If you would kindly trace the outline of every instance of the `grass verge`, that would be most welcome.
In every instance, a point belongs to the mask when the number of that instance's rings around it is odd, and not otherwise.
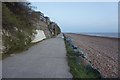
[[[66,37],[64,35],[64,39],[67,53],[68,59],[67,57],[68,61],[68,64],[70,68],[70,71],[73,76],[73,78],[74,80],[78,80],[82,78],[99,78],[100,80],[100,74],[94,69],[89,65],[86,65],[84,64],[82,58],[80,61],[82,62],[79,64],[78,65],[77,60],[78,56],[76,56],[74,51],[72,47],[71,47],[69,42],[66,41]]]

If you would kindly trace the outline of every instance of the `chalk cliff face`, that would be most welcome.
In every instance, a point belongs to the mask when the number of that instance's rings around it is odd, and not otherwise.
[[[61,32],[59,26],[54,22],[50,21],[50,18],[45,16],[44,15],[43,13],[34,11],[30,6],[30,3],[26,2],[6,2],[2,3],[2,40],[3,45],[2,50],[3,50],[2,53],[10,54],[17,51],[20,51],[29,47],[29,44],[30,46],[32,42],[36,42],[41,40],[51,38],[58,35]]]
[[[61,32],[59,26],[55,22],[51,22],[49,17],[45,17],[44,14],[39,11],[39,12],[32,12],[32,14],[37,16],[37,19],[35,18],[35,19],[33,19],[33,21],[32,21],[33,24],[36,27],[36,30],[37,31],[35,35],[35,39],[32,42],[34,42],[36,38],[37,39],[36,41],[39,41],[47,38],[51,38],[51,37],[57,36]],[[42,31],[43,31],[43,32]],[[42,33],[41,32],[42,32]],[[41,33],[41,34],[40,33]],[[40,37],[41,36],[41,37]],[[39,39],[39,40],[38,40]]]
[[[39,29],[44,31],[44,32],[46,36],[46,38],[52,38],[50,37],[58,35],[61,31],[58,25],[54,22],[50,21],[50,18],[45,16],[44,15],[44,14],[39,11],[40,12],[32,12],[32,14],[37,16],[37,20],[33,20],[33,25],[37,27],[35,28],[38,29],[39,31]]]
[[[38,42],[42,40],[46,39],[46,37],[43,30],[36,30],[37,34],[36,32],[34,39],[30,42],[34,43]]]

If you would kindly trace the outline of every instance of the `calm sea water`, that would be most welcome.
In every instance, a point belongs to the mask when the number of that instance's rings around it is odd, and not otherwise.
[[[82,34],[95,36],[100,36],[107,37],[120,38],[120,32],[119,34],[117,33],[79,33]]]

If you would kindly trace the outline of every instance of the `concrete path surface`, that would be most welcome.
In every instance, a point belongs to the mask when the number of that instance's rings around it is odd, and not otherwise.
[[[72,76],[70,72],[69,73],[69,69],[67,61],[65,46],[64,41],[61,37],[62,35],[61,33],[58,37],[49,39],[41,42],[31,47],[30,49],[19,54],[14,55],[3,60],[2,65],[2,77],[5,78],[72,78]]]

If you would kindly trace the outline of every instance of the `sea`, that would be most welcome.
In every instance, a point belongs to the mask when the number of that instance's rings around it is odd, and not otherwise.
[[[78,33],[81,34],[93,36],[97,36],[106,37],[116,38],[120,38],[120,33]]]

